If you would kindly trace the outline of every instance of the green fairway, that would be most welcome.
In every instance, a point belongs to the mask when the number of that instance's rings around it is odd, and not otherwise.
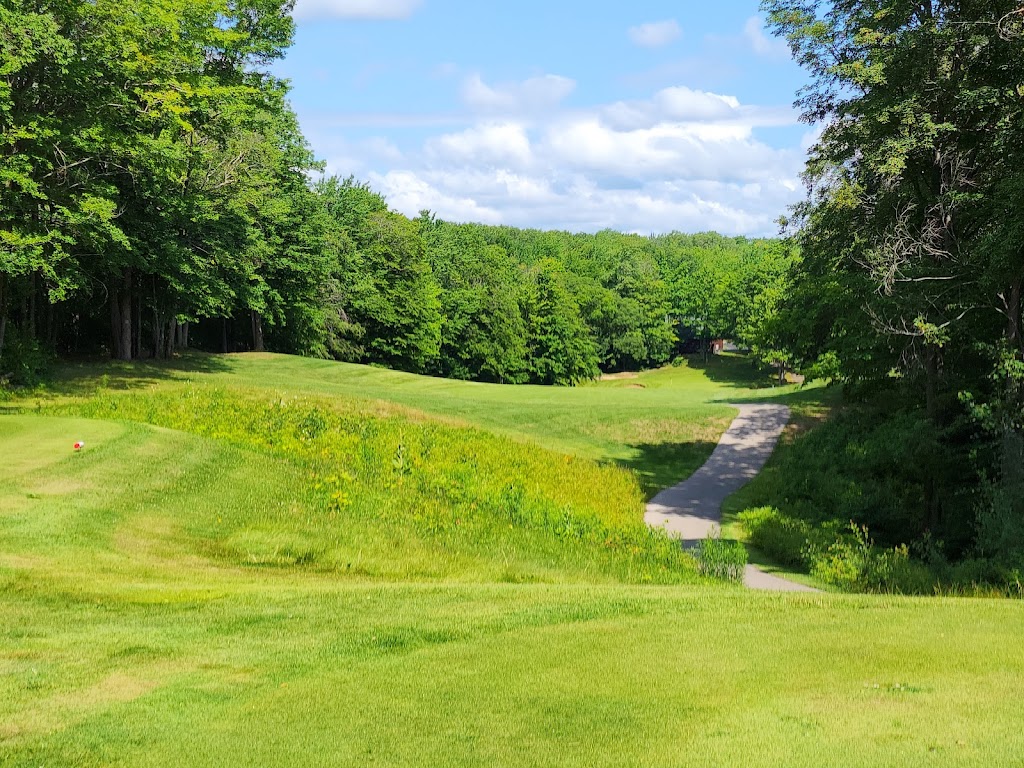
[[[237,447],[231,442],[130,423],[29,415],[0,415],[0,453],[11,458],[0,481],[0,764],[7,766],[444,765],[977,765],[1012,764],[1024,751],[1017,724],[1024,616],[1012,601],[757,594],[726,585],[628,586],[614,552],[602,569],[584,557],[582,546],[527,527],[510,534],[505,547],[452,547],[453,538],[388,539],[397,530],[356,514],[323,522],[304,470],[281,455]],[[362,548],[371,566],[355,574],[334,557],[309,562],[247,558],[241,538],[323,536],[336,555]],[[529,569],[543,584],[497,584],[509,568]]]

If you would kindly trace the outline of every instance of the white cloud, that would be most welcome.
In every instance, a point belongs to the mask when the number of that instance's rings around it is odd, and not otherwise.
[[[618,102],[603,109],[603,116],[608,124],[620,130],[627,130],[650,126],[666,120],[679,121],[716,121],[739,117],[741,105],[735,97],[695,90],[682,86],[677,86],[660,90],[649,101]]]
[[[385,174],[371,173],[368,181],[374,189],[383,193],[390,207],[412,216],[417,215],[420,210],[428,209],[435,213],[440,213],[449,220],[496,224],[501,223],[502,215],[499,211],[481,205],[470,197],[462,196],[457,193],[451,194],[430,184],[426,179],[410,171],[392,171]]]
[[[382,137],[371,137],[360,142],[358,148],[370,156],[392,162],[400,162],[403,158],[403,153],[393,142],[386,138]]]
[[[665,116],[676,119],[697,120],[715,120],[734,116],[740,107],[740,103],[735,97],[690,89],[682,85],[665,89],[656,94],[654,100]]]
[[[520,166],[528,163],[531,157],[531,147],[524,126],[506,121],[505,123],[487,123],[472,127],[463,132],[443,135],[439,137],[430,139],[426,143],[426,151],[429,158],[446,162],[495,165],[504,163]]]
[[[715,230],[730,234],[775,234],[775,221],[783,209],[777,206],[781,195],[792,202],[800,196],[780,183],[743,184],[707,181],[694,183],[672,181],[650,182],[627,188],[598,182],[589,176],[570,174],[556,178],[528,177],[502,170],[461,169],[428,169],[393,171],[368,176],[372,186],[385,194],[391,206],[412,217],[425,207],[446,220],[592,232],[606,228],[646,234],[677,230],[693,232]]]
[[[392,20],[409,18],[420,6],[423,0],[296,0],[293,16],[298,20],[304,20],[330,18],[353,19],[373,19]]]
[[[509,113],[547,109],[556,106],[574,90],[576,84],[574,80],[562,76],[547,74],[514,83],[507,83],[491,86],[485,83],[479,74],[474,74],[464,81],[462,89],[462,98],[467,105],[476,109]]]
[[[466,114],[459,129],[436,126],[422,143],[395,145],[376,139],[327,147],[330,170],[338,174],[355,173],[385,194],[390,205],[412,217],[426,207],[444,219],[583,231],[611,228],[642,233],[715,229],[728,234],[775,234],[775,219],[801,197],[800,173],[804,157],[795,135],[791,146],[775,147],[759,138],[759,127],[797,125],[793,109],[746,105],[733,96],[678,86],[655,92],[648,99],[575,109],[536,109],[537,104],[559,100],[558,90],[520,84],[491,87],[478,78],[467,81],[476,92],[478,109],[501,109],[502,115]],[[323,122],[318,129],[338,136],[345,124]],[[325,144],[310,137],[322,153]]]
[[[743,32],[743,38],[755,53],[760,56],[776,58],[787,58],[790,54],[788,44],[783,40],[766,35],[763,28],[761,18],[753,16],[746,21]]]
[[[549,155],[563,165],[599,177],[608,176],[646,181],[663,180],[711,180],[750,183],[785,175],[792,167],[793,153],[772,148],[755,139],[750,125],[703,123],[660,123],[652,127],[621,131],[608,127],[595,117],[584,116],[567,120],[550,128],[544,142]]]
[[[651,48],[662,47],[672,43],[680,37],[682,32],[676,20],[671,19],[662,21],[647,23],[632,27],[628,31],[628,35],[631,41],[638,46]]]

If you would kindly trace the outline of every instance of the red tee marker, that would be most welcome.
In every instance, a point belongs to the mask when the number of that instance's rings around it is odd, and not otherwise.
[[[75,452],[81,451],[85,444],[84,441],[78,441],[73,444],[73,448]]]

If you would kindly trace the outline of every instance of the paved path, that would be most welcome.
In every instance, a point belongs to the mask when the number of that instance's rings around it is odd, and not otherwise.
[[[664,527],[670,533],[678,536],[686,547],[693,547],[702,539],[720,532],[721,506],[725,499],[755,477],[770,456],[789,418],[789,408],[774,404],[745,404],[736,406],[740,412],[723,436],[708,461],[687,480],[658,494],[646,507],[645,521],[652,527]],[[785,591],[815,591],[808,587],[771,575],[748,564],[743,581],[750,588]]]

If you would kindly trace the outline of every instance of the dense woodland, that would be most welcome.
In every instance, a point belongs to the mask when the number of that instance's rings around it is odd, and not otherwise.
[[[1024,572],[1024,341],[1021,298],[1024,281],[1024,6],[1017,0],[835,0],[766,0],[763,4],[774,32],[785,38],[810,79],[797,101],[805,120],[823,129],[810,152],[805,174],[809,195],[788,223],[802,256],[777,327],[795,365],[841,381],[850,407],[806,441],[790,469],[789,508],[813,525],[854,519],[887,545],[909,544],[912,552],[941,572],[953,561],[963,564],[960,580],[1002,580],[1019,583]]]
[[[384,198],[353,179],[310,180],[320,169],[286,100],[287,85],[268,74],[268,65],[283,54],[294,33],[288,4],[272,0],[218,1],[145,0],[81,2],[0,4],[0,113],[3,159],[0,197],[0,372],[30,380],[46,353],[109,354],[118,360],[166,356],[187,345],[215,351],[272,350],[380,364],[412,371],[501,382],[575,383],[605,370],[661,365],[696,338],[725,335],[757,342],[764,306],[775,306],[791,258],[785,244],[707,236],[644,238],[607,232],[592,236],[448,224],[425,212],[413,221],[389,209]]]
[[[188,345],[212,351],[272,350],[377,364],[443,376],[511,383],[572,384],[606,371],[657,366],[716,337],[735,338],[763,362],[843,384],[847,406],[809,441],[787,477],[788,524],[819,527],[846,520],[867,526],[882,546],[907,545],[936,568],[973,562],[981,579],[1012,579],[1024,569],[1024,43],[1024,15],[1017,0],[766,0],[763,10],[810,76],[798,102],[807,121],[823,128],[807,162],[808,199],[788,219],[789,238],[763,241],[707,235],[569,234],[445,222],[425,211],[413,220],[389,209],[386,200],[356,179],[317,178],[321,169],[287,102],[287,86],[268,71],[292,41],[290,5],[279,0],[3,0],[0,13],[0,373],[7,380],[32,380],[50,354],[107,354],[119,360],[169,356]]]

